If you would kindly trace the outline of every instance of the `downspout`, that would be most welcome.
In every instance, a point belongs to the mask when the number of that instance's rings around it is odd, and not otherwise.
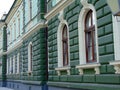
[[[38,8],[38,22],[40,20],[44,20],[44,16],[46,12],[46,0],[38,0],[38,6],[37,4]]]

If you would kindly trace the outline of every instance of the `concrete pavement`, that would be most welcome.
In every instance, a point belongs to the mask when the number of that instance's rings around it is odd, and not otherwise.
[[[15,90],[13,89],[3,87],[0,87],[0,90]]]

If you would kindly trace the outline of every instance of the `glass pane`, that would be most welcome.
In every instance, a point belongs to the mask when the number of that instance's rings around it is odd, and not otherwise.
[[[63,49],[63,66],[69,65],[68,64],[68,41],[67,30],[67,26],[65,25],[63,29],[62,36]]]
[[[92,36],[90,31],[87,36],[87,43],[88,55],[88,60],[92,60],[93,59],[92,56],[93,56],[92,53]]]

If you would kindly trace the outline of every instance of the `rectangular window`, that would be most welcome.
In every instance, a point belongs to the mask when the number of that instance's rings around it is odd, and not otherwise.
[[[11,75],[13,72],[13,70],[12,63],[13,65],[12,58],[10,58],[10,67],[9,70]]]
[[[9,59],[7,59],[7,74],[9,74]]]
[[[18,38],[20,35],[20,17],[18,20]]]
[[[14,24],[14,41],[16,38],[16,24]]]
[[[13,58],[13,74],[15,74],[15,55]]]
[[[17,74],[19,74],[19,67],[20,65],[19,66],[20,62],[20,58],[19,60],[20,54],[18,52],[17,59]]]

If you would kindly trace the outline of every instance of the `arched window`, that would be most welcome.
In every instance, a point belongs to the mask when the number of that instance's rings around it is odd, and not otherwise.
[[[70,66],[69,65],[70,56],[69,53],[69,31],[68,33],[69,30],[68,29],[67,22],[63,23],[65,24],[61,23],[60,24],[58,28],[57,37],[58,52],[58,67]]]
[[[31,72],[32,70],[32,43],[30,41],[28,48],[28,72]]]
[[[96,12],[95,7],[91,4],[90,4],[84,0],[82,0],[81,3],[83,4],[83,8],[82,8],[79,16],[78,25],[79,41],[79,49],[80,65],[83,64],[92,63],[90,62],[95,62],[99,63],[99,57],[98,46],[98,42],[97,27],[97,23]]]
[[[63,55],[63,66],[67,66],[68,64],[68,40],[67,27],[65,24],[62,31],[62,41]]]
[[[91,11],[90,9],[86,15],[85,20],[85,37],[86,51],[86,58],[87,62],[92,62],[96,61],[96,47],[95,34],[95,28],[94,17],[92,9]]]

